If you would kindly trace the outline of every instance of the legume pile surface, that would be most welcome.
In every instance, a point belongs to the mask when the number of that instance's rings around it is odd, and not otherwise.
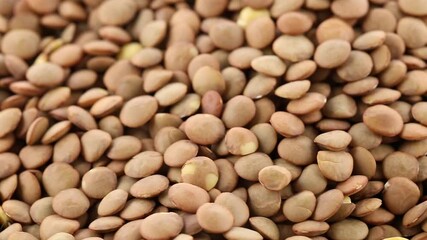
[[[372,240],[427,239],[427,89],[427,0],[55,0],[0,0],[0,240],[161,240],[165,239],[184,240],[259,240],[263,239],[286,240]]]

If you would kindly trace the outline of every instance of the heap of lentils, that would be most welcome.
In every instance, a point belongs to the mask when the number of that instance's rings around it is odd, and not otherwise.
[[[427,239],[427,58],[427,0],[55,0],[0,0],[0,240],[264,240],[372,240]]]

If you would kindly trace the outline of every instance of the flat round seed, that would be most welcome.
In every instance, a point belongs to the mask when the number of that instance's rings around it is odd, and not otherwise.
[[[291,99],[296,99],[300,98],[306,94],[310,88],[311,84],[309,80],[302,80],[300,81],[296,81],[288,83],[285,84],[276,88],[275,92],[274,92],[276,96],[278,96],[282,98]]]
[[[143,86],[144,91],[148,92],[153,92],[158,90],[164,86],[171,80],[173,76],[173,72],[168,70],[159,69],[156,69],[152,70],[148,71],[150,72],[145,73],[144,79]]]
[[[364,239],[368,234],[369,229],[367,225],[363,222],[359,220],[353,219],[348,219],[332,224],[328,233],[328,236],[332,239],[336,240],[341,239]]]
[[[201,95],[205,94],[207,91],[211,90],[216,91],[220,93],[223,93],[225,89],[225,82],[219,70],[217,70],[209,66],[205,66],[200,68],[196,71],[192,80],[192,86],[195,92]]]
[[[313,220],[320,221],[324,221],[331,217],[332,216],[338,211],[341,206],[344,199],[344,196],[342,192],[336,189],[326,191],[317,197],[317,203],[315,211],[313,213]]]
[[[140,70],[134,66],[127,60],[121,60],[114,63],[110,66],[109,66],[104,75],[103,80],[104,83],[106,87],[109,91],[115,91],[120,84],[120,80],[118,81],[117,79],[122,79],[126,76],[131,75],[140,75]]]
[[[224,233],[224,235],[226,239],[250,239],[259,240],[263,239],[263,236],[259,233],[258,232],[247,228],[239,227],[233,227],[233,228],[228,231],[229,232]]]
[[[1,181],[0,182],[0,199],[2,199],[2,201],[9,200],[15,192],[17,188],[18,184],[18,178],[16,174],[15,174],[5,178]]]
[[[247,69],[251,67],[251,61],[256,58],[262,56],[262,52],[258,49],[247,47],[242,47],[232,51],[228,56],[228,61],[231,66],[241,69]]]
[[[273,42],[275,35],[275,25],[273,21],[272,21],[270,17],[264,16],[265,17],[260,17],[253,20],[246,26],[245,30],[245,34],[248,45],[254,48],[262,49],[269,45]],[[241,12],[242,13],[243,9]]]
[[[125,103],[120,113],[120,120],[125,126],[134,128],[143,126],[145,124],[152,118],[157,111],[158,107],[158,102],[154,97],[148,96],[139,96],[141,97],[136,97],[132,99]]]
[[[122,226],[125,222],[124,220],[119,217],[114,216],[110,216],[108,217],[104,217],[98,218],[90,223],[88,227],[89,229],[102,232],[103,231],[107,232],[116,230]]]
[[[222,119],[226,127],[230,128],[235,127],[242,127],[249,123],[254,117],[256,113],[256,107],[253,101],[249,97],[238,95],[229,100],[225,105],[224,110],[222,115]]]
[[[22,113],[20,109],[16,108],[10,108],[4,110],[0,112],[0,121],[1,125],[0,130],[0,137],[4,137],[8,134],[14,131],[17,127],[21,119],[22,115]]]
[[[41,189],[39,181],[36,175],[32,173],[29,171],[25,171],[21,173],[20,173],[18,177],[18,186],[17,190],[18,194],[22,200],[28,204],[32,204],[38,199],[41,197]]]
[[[161,167],[163,163],[163,158],[161,154],[157,152],[153,151],[145,151],[136,155],[126,163],[124,171],[126,175],[135,178],[141,178],[149,176],[157,172]],[[165,154],[165,160],[166,158],[166,152]],[[173,156],[178,156],[177,154]]]
[[[280,210],[281,202],[280,192],[268,190],[259,183],[255,183],[247,189],[248,193],[249,204],[251,211],[255,214],[259,216],[270,217],[277,213]]]
[[[425,201],[423,202],[422,202],[412,208],[405,213],[402,220],[402,224],[406,227],[411,227],[415,226],[419,224],[427,218],[426,212],[427,206],[427,202]]]
[[[236,155],[246,155],[255,152],[258,148],[258,140],[256,136],[250,130],[243,128],[239,127],[235,127],[235,128],[230,129],[225,136],[225,143],[228,151],[233,154]]]
[[[244,40],[244,32],[242,28],[235,23],[231,21],[225,21],[215,24],[209,31],[209,36],[216,47],[226,50],[233,50],[239,47],[243,44]]]
[[[101,201],[98,207],[97,212],[100,216],[106,216],[115,214],[124,208],[125,205],[128,197],[128,193],[125,191],[120,189],[116,189],[106,195]]]
[[[77,106],[72,106],[68,107],[67,112],[68,120],[75,125],[80,128],[87,131],[92,130],[97,128],[97,124],[94,118],[89,112],[82,108]]]
[[[426,126],[427,126],[427,119],[426,115],[427,111],[427,103],[425,102],[420,102],[418,103],[417,103],[412,106],[411,113],[414,119],[420,123]]]
[[[374,30],[381,30],[387,32],[394,32],[395,29],[397,24],[397,20],[396,18],[390,10],[383,8],[374,8],[369,11],[363,23],[362,29],[366,32]]]
[[[398,91],[393,89],[379,87],[375,89],[366,95],[362,97],[362,102],[368,104],[368,105],[381,104],[387,104],[392,103],[398,100],[401,96],[401,92]]]
[[[331,39],[341,39],[350,42],[352,42],[355,36],[355,33],[352,27],[348,24],[342,20],[337,18],[329,18],[321,23],[318,27],[316,31],[316,37],[318,42],[321,43]]]
[[[10,234],[8,238],[8,239],[13,240],[18,240],[22,239],[29,240],[37,240],[37,238],[31,234],[30,233],[22,232],[16,232],[11,234]]]
[[[386,33],[384,31],[380,31],[376,30],[378,31],[371,31],[363,34],[356,38],[353,43],[353,48],[360,50],[368,50],[381,46],[385,41],[386,37]]]
[[[122,44],[130,42],[132,40],[131,37],[128,32],[119,27],[111,26],[106,26],[99,29],[98,32],[101,37],[107,40],[108,40]]]
[[[178,42],[167,48],[165,53],[164,56],[165,68],[169,70],[176,70],[185,71],[188,67],[188,66],[192,59],[198,55],[198,51],[197,49],[193,44],[185,42]]]
[[[2,52],[6,54],[11,54],[26,60],[32,58],[36,55],[39,50],[40,36],[34,32],[26,29],[18,29],[7,32],[4,36],[2,40],[1,47]]]
[[[185,132],[188,138],[192,141],[199,144],[206,145],[217,143],[221,139],[225,136],[225,128],[223,122],[215,116],[208,114],[196,114],[186,120],[185,128]]]
[[[316,203],[316,197],[312,192],[308,191],[303,191],[294,195],[289,198],[284,202],[282,210],[287,219],[293,222],[301,222],[307,220],[311,216],[315,209]]]
[[[410,1],[408,0],[399,0],[398,3],[401,10],[406,13],[411,15],[418,16],[422,16],[427,14],[427,9],[425,0]]]
[[[345,63],[350,56],[351,50],[351,45],[347,41],[339,39],[333,39],[322,42],[317,48],[314,55],[314,59],[319,66],[325,68],[335,68],[340,66]]]
[[[19,151],[19,156],[22,162],[22,165],[27,169],[35,169],[42,166],[48,162],[52,156],[53,152],[53,150],[52,146],[48,145],[34,145],[32,146],[27,146],[21,149],[20,153]]]
[[[78,229],[80,224],[77,220],[74,220],[63,218],[57,215],[52,215],[47,217],[43,220],[43,221],[40,226],[40,235],[41,239],[47,239],[57,233],[68,233],[72,234],[73,233]]]
[[[316,125],[317,128],[322,131],[344,130],[348,130],[350,128],[350,124],[347,122],[342,120],[328,119],[321,119]]]
[[[48,166],[44,171],[42,176],[42,180],[43,186],[49,196],[54,196],[61,191],[69,188],[73,188],[77,187],[80,181],[80,177],[79,172],[70,165],[66,163],[59,162],[53,163]],[[62,180],[67,179],[67,182]]]
[[[129,22],[134,16],[136,12],[136,4],[132,1],[128,0],[122,1],[116,0],[111,1],[103,2],[100,6],[98,10],[98,16],[99,20],[102,24],[109,25],[123,25]]]
[[[416,48],[424,46],[426,43],[427,31],[427,27],[420,19],[412,17],[405,17],[400,19],[398,23],[396,32],[403,40],[407,47],[412,48]]]
[[[181,140],[186,139],[185,132],[175,127],[168,126],[159,130],[159,131],[154,138],[154,148],[158,151],[163,154],[170,145],[175,142]]]
[[[133,56],[130,61],[134,65],[138,67],[145,68],[153,66],[161,62],[163,58],[163,53],[159,49],[153,48],[144,48],[134,55]]]
[[[119,109],[122,106],[123,102],[123,98],[119,96],[113,96],[110,96],[102,98],[93,104],[90,110],[91,115],[98,118],[100,117],[104,117],[113,113]]]
[[[311,236],[311,237],[320,235],[325,233],[329,230],[329,226],[330,225],[325,222],[320,222],[309,220],[302,222],[293,225],[292,228],[293,232],[299,235],[307,236]]]
[[[204,113],[211,114],[217,117],[220,117],[222,113],[223,109],[223,101],[221,95],[216,91],[208,91],[202,96],[201,105],[203,114]]]
[[[256,152],[242,157],[241,157],[234,163],[234,168],[236,172],[241,178],[252,181],[258,181],[258,178],[259,172],[265,167],[274,165],[271,159],[267,154]]]
[[[5,153],[0,153],[0,162],[3,167],[0,172],[0,178],[2,178],[2,179],[10,176],[16,173],[20,167],[21,163],[20,159],[19,158],[16,154],[7,152]]]
[[[347,83],[343,88],[343,92],[349,95],[354,96],[364,95],[373,90],[378,86],[379,82],[377,78],[373,77],[368,77],[358,81]]]
[[[54,215],[55,213],[52,207],[52,197],[44,197],[34,202],[31,206],[30,211],[30,215],[32,219],[35,223],[40,224],[46,216]]]
[[[259,99],[267,95],[273,91],[278,81],[274,78],[270,77],[260,74],[258,74],[251,78],[245,88],[244,87],[243,95],[253,99]]]
[[[89,200],[81,190],[74,188],[70,188],[60,192],[53,198],[52,203],[52,207],[55,212],[59,215],[63,217],[70,218],[77,218],[83,215],[89,208],[90,204]]]
[[[231,212],[226,208],[219,204],[213,203],[205,203],[198,209],[196,214],[198,222],[203,229],[208,232],[215,233],[222,233],[226,232],[232,228],[233,224],[234,218]]]
[[[70,88],[66,87],[57,87],[45,93],[40,99],[38,103],[38,108],[42,111],[50,111],[60,107],[62,105],[71,97],[71,92]]]
[[[92,169],[88,172],[82,177],[82,187],[83,191],[88,197],[97,199],[101,199],[114,189],[116,188],[117,182],[117,176],[113,171],[108,168],[104,167],[97,167]]]
[[[420,196],[420,191],[416,184],[407,178],[401,177],[393,177],[387,181],[384,187],[383,199],[386,206],[392,213],[397,214],[403,214],[411,208],[415,206]],[[406,198],[399,198],[395,196],[402,196],[403,193]]]
[[[77,104],[81,107],[90,107],[97,101],[103,98],[104,97],[108,96],[108,91],[104,89],[100,88],[91,88],[82,94],[77,101]]]
[[[341,119],[350,118],[356,115],[357,111],[357,108],[355,100],[349,96],[344,94],[339,94],[329,99],[322,110],[323,114],[328,117],[331,118],[336,118]]]
[[[360,18],[367,14],[367,13],[369,9],[369,2],[366,0],[359,1],[357,0],[348,0],[350,1],[340,2],[333,2],[331,5],[331,9],[333,13],[339,17],[346,19],[349,19]]]
[[[318,135],[314,140],[315,143],[322,147],[332,151],[341,151],[345,150],[352,140],[351,135],[346,132],[339,130],[336,130]]]
[[[167,24],[165,21],[161,20],[156,20],[151,22],[150,22],[143,27],[139,36],[139,39],[143,46],[150,47],[154,47],[163,41],[167,31]]]
[[[149,198],[154,197],[158,195],[167,189],[169,185],[169,181],[167,177],[160,175],[152,175],[147,177],[146,177],[138,181],[131,187],[130,192],[131,195],[138,198]]]
[[[192,115],[195,114],[200,107],[201,103],[201,97],[197,94],[193,93],[189,93],[179,102],[173,106],[170,110],[171,113],[181,117],[187,117]]]
[[[153,210],[155,206],[155,202],[151,200],[134,198],[126,202],[126,203],[123,209],[120,213],[120,217],[123,219],[128,220],[136,220],[141,218],[151,213],[152,213]]]
[[[137,138],[132,136],[128,136],[124,135],[126,136],[121,136],[113,139],[109,150],[107,153],[107,157],[114,160],[126,160],[134,156],[138,153],[140,152],[142,146],[140,140]]]
[[[303,133],[305,128],[303,123],[299,118],[294,115],[290,113],[284,112],[279,112],[281,111],[273,113],[273,114],[270,119],[270,122],[276,131],[283,136],[288,137],[292,137],[300,135]]]
[[[32,222],[29,212],[30,211],[30,207],[27,203],[17,200],[8,200],[4,202],[3,201],[2,207],[3,211],[13,220],[20,223],[24,224],[28,224]]]
[[[79,45],[73,44],[69,44],[61,47],[52,53],[49,58],[51,62],[59,65],[63,67],[70,67],[75,65],[80,61],[83,56],[83,50]]]
[[[409,124],[405,124],[402,131],[400,135],[402,139],[407,140],[422,140],[426,138],[427,138],[427,128],[424,126],[420,124],[414,123],[407,123]]]
[[[216,199],[215,200],[215,204],[218,204],[228,209],[232,214],[234,219],[234,223],[233,226],[240,226],[244,225],[247,221],[249,217],[249,208],[243,200],[238,197],[234,194],[225,192],[218,195]]]
[[[369,179],[373,177],[375,175],[376,169],[376,164],[374,156],[366,149],[362,147],[355,147],[350,152],[353,158],[354,162],[354,167],[353,174],[361,174],[369,178]]]
[[[83,153],[83,155],[86,161],[90,162],[94,162],[100,158],[111,144],[112,143],[112,139],[110,135],[109,134],[105,132],[100,130],[95,129],[87,132],[81,137],[81,141]]]
[[[178,183],[171,186],[168,191],[168,196],[173,204],[179,209],[189,213],[196,213],[197,209],[204,204],[210,201],[209,195],[206,190],[197,186],[187,183]],[[188,201],[189,198],[193,199],[193,201]]]
[[[6,55],[4,58],[4,63],[7,70],[14,78],[19,79],[23,79],[28,68],[29,67],[27,63],[22,59],[21,58],[14,55]]]
[[[398,135],[402,131],[403,127],[403,121],[401,116],[394,110],[387,106],[383,105],[377,105],[367,108],[363,114],[363,121],[367,126],[369,128],[374,132],[379,134],[383,136],[392,137]]]
[[[26,74],[26,77],[30,83],[34,84],[35,86],[42,87],[47,87],[49,88],[54,87],[59,85],[64,81],[65,75],[64,70],[58,65],[51,63],[43,63],[35,65],[34,65],[29,68]]]
[[[210,159],[206,157],[196,157],[189,160],[182,166],[181,173],[181,177],[183,182],[192,184],[200,187],[208,191],[212,189],[217,184],[218,180],[218,170],[214,162]]]
[[[50,2],[46,4],[41,4],[45,2],[37,0],[32,0],[27,3],[31,10],[35,11],[37,13],[41,14],[45,14],[53,12],[56,10],[60,2],[55,0]]]
[[[305,136],[300,136],[292,138],[286,138],[281,141],[277,147],[279,156],[293,164],[300,166],[305,166],[310,164],[315,161],[317,148],[313,142],[313,140]],[[302,149],[300,151],[296,149]]]
[[[350,56],[345,63],[338,68],[337,71],[338,76],[347,81],[354,81],[362,79],[368,76],[371,72],[373,68],[373,64],[372,60],[370,56],[364,52],[358,51],[351,51]]]
[[[139,239],[141,236],[141,234],[139,232],[139,228],[143,220],[136,220],[124,224],[123,226],[119,228],[115,234],[115,237],[118,238],[124,239],[135,240]],[[99,239],[88,239],[91,240],[100,240],[101,238]]]
[[[390,179],[394,177],[405,177],[416,182],[419,171],[419,163],[417,159],[413,156],[409,154],[397,151],[386,156],[382,163],[382,168],[385,179]]]
[[[87,43],[83,45],[83,49],[85,53],[96,56],[107,56],[117,54],[120,50],[118,46],[108,41],[102,40],[96,40]]]
[[[287,111],[293,114],[302,115],[314,112],[315,111],[319,110],[325,105],[327,100],[325,96],[319,93],[314,93],[308,92],[310,93],[307,93],[302,97],[298,99],[291,100],[288,104],[286,110],[287,108]]]
[[[366,176],[360,175],[354,175],[352,176],[346,180],[338,184],[336,188],[342,191],[344,195],[349,196],[354,194],[360,191],[366,186],[368,182],[368,178]]]
[[[313,23],[309,16],[303,13],[299,12],[287,12],[280,16],[277,20],[277,25],[278,29],[284,34],[295,35],[305,34],[304,33],[311,29]]]
[[[285,63],[276,56],[270,55],[271,56],[266,55],[264,56],[258,57],[252,60],[251,63],[251,67],[259,73],[266,74],[266,75],[278,77],[284,74],[286,70],[286,66]]]
[[[417,70],[413,71],[411,71],[407,73],[403,81],[399,84],[397,89],[404,95],[413,96],[420,95],[426,92],[427,91],[427,87],[421,79],[425,78],[427,75],[425,72]]]
[[[273,191],[279,191],[286,187],[291,181],[292,177],[290,171],[287,169],[283,167],[277,166],[267,166],[260,171],[258,175],[259,182],[266,188]]]
[[[286,60],[293,62],[297,62],[311,58],[314,52],[314,46],[312,42],[304,36],[295,36],[283,35],[275,40],[273,43],[273,51],[280,57]]]
[[[343,181],[347,179],[351,176],[351,172],[353,171],[353,158],[349,153],[345,152],[337,152],[323,151],[319,151],[317,155],[317,159],[320,170],[325,177],[331,180],[339,182]]]
[[[377,198],[366,198],[368,199],[364,199],[356,203],[356,207],[352,215],[358,217],[362,217],[370,214],[379,208],[382,204],[382,200]]]
[[[263,217],[250,217],[249,221],[253,229],[262,234],[265,238],[275,239],[279,238],[280,233],[278,228],[275,223],[271,220],[267,218]]]
[[[48,240],[73,240],[74,238],[74,236],[68,233],[66,233],[60,232],[62,233],[57,233],[48,238]]]
[[[170,213],[156,213],[151,215],[143,220],[140,225],[140,233],[142,237],[149,239],[167,239],[176,237],[180,233],[184,226],[183,219],[177,214],[172,212]]]

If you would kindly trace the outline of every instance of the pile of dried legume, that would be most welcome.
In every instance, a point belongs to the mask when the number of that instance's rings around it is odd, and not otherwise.
[[[218,239],[237,240],[277,239],[282,240],[329,239],[336,240],[427,239],[427,115],[427,0],[55,0],[0,0],[0,240],[164,240]]]

